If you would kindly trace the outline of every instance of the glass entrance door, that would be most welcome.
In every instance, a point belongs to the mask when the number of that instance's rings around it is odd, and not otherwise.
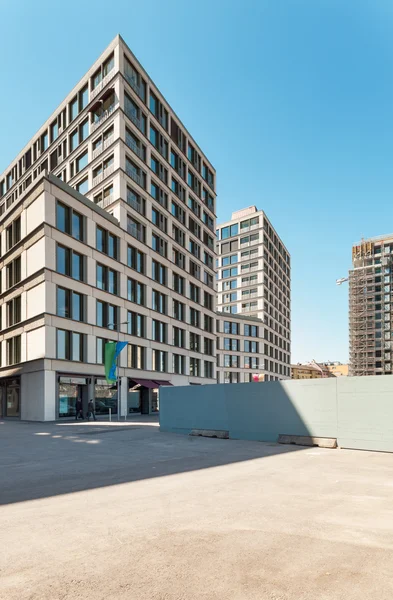
[[[6,411],[7,409],[6,417],[20,417],[20,388],[19,383],[15,382],[11,382],[10,384],[7,384],[6,399]]]

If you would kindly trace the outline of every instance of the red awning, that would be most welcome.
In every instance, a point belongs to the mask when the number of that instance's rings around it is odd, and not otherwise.
[[[136,384],[140,385],[144,387],[154,389],[158,387],[158,383],[152,380],[142,379],[132,379],[132,381]]]
[[[148,388],[155,389],[161,386],[172,386],[171,382],[170,382],[166,380],[158,380],[138,379],[132,378],[132,380],[135,384]]]

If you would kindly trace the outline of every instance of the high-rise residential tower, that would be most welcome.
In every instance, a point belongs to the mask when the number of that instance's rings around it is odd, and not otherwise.
[[[286,248],[263,211],[259,211],[255,206],[233,212],[231,221],[218,225],[216,241],[217,263],[217,309],[230,316],[241,315],[260,318],[264,326],[259,328],[260,343],[259,353],[263,345],[264,365],[265,380],[272,380],[290,377],[291,312],[290,301],[290,256]]]
[[[392,282],[393,234],[384,236],[369,238],[354,245],[352,249],[352,268],[349,274],[349,325],[350,357],[349,374],[353,376],[392,374],[392,311],[391,306]]]
[[[214,287],[215,173],[213,166],[120,36],[118,35],[0,177],[0,307],[1,311],[0,358],[0,415],[42,420],[70,417],[75,413],[75,398],[81,397],[86,409],[89,398],[95,398],[97,412],[117,411],[116,391],[104,381],[104,341],[127,340],[129,348],[120,355],[121,411],[135,408],[147,412],[156,409],[156,390],[162,385],[215,383],[215,291]]]

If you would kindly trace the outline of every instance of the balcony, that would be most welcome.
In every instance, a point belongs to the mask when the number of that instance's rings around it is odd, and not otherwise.
[[[141,121],[138,117],[136,111],[132,110],[126,106],[125,109],[125,113],[126,115],[137,128],[143,133],[141,122]]]
[[[144,96],[142,92],[142,89],[140,85],[139,86],[135,77],[129,73],[125,72],[124,75],[126,80],[131,87],[140,98],[144,101]]]
[[[128,222],[127,225],[127,230],[130,235],[136,239],[142,242],[144,242],[144,238],[143,231],[141,231],[138,227],[138,226],[133,223]]]
[[[92,133],[96,130],[113,114],[114,110],[115,110],[116,104],[114,103],[99,117],[97,121],[91,123],[91,133]]]
[[[116,70],[113,68],[102,80],[90,93],[90,101],[94,99],[111,80],[112,80],[116,73]]]
[[[96,148],[93,152],[93,160],[96,158],[106,149],[112,144],[114,139],[114,135],[112,134],[106,138],[100,145],[100,146]]]
[[[99,203],[98,201],[98,206],[102,208],[106,208],[108,206],[113,203],[114,199],[114,194],[112,193],[104,197]]]
[[[143,187],[143,183],[142,176],[135,171],[136,170],[132,168],[131,169],[126,162],[126,172],[128,176],[140,186]]]
[[[143,215],[143,208],[141,203],[135,200],[135,199],[132,194],[128,192],[127,195],[127,204],[133,208],[138,213]]]
[[[125,137],[126,144],[139,158],[143,160],[143,154],[141,149],[137,144],[133,138],[126,132],[126,139]]]
[[[114,166],[112,163],[110,166],[105,169],[99,174],[94,178],[92,183],[94,187],[100,183],[102,181],[111,175],[114,171]]]

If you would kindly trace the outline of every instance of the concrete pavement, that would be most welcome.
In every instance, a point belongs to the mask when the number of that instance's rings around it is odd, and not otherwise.
[[[365,599],[391,600],[393,596],[393,456],[388,454],[342,450],[310,449],[241,441],[192,438],[160,433],[154,418],[138,418],[127,424],[27,424],[6,422],[0,425],[0,541],[0,598],[8,600],[120,599],[157,600],[231,599],[242,600],[352,600]]]

